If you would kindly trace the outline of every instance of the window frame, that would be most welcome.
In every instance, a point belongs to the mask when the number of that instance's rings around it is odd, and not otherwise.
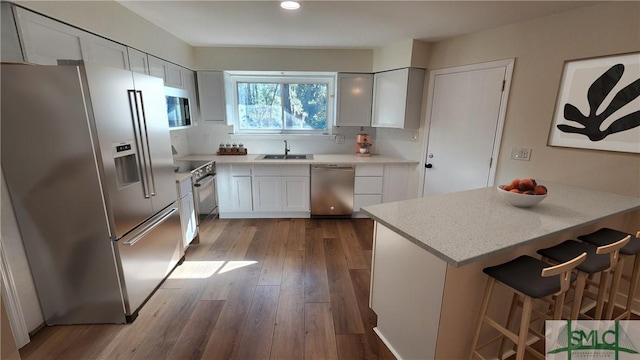
[[[333,72],[284,72],[262,71],[227,71],[228,87],[227,85],[228,92],[231,96],[226,99],[231,103],[226,106],[230,113],[230,120],[228,124],[233,126],[233,134],[278,135],[327,135],[332,134],[333,126],[335,119],[335,109],[336,103],[335,98],[337,73]],[[327,83],[327,124],[325,129],[306,129],[302,130],[284,129],[241,129],[238,108],[238,83],[261,83],[294,84]]]

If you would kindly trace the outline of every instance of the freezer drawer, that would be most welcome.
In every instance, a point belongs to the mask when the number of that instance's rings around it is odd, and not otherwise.
[[[351,216],[353,211],[354,179],[355,171],[353,166],[323,165],[317,165],[312,167],[311,174],[311,216]]]
[[[173,204],[123,238],[117,242],[125,307],[127,316],[132,316],[153,292],[156,288],[178,263],[182,256],[182,236],[179,210],[177,204]]]

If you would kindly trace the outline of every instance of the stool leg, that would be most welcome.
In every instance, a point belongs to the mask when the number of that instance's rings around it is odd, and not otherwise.
[[[588,274],[579,270],[576,282],[574,296],[570,318],[570,319],[575,320],[579,320],[580,309],[582,302],[583,295],[586,284]]]
[[[470,350],[469,360],[472,360],[476,351],[476,346],[477,346],[481,330],[487,310],[493,287],[496,279],[489,277],[486,284],[485,291],[482,302],[481,307],[480,314],[476,328],[471,346],[471,352]]]
[[[525,295],[522,312],[522,317],[520,327],[517,347],[516,360],[523,360],[526,350],[526,344],[528,336],[531,316],[532,312],[532,298]]]
[[[593,318],[596,320],[601,320],[604,307],[604,297],[606,292],[607,284],[609,276],[609,271],[601,271],[600,281],[598,289],[595,317]]]
[[[620,282],[624,268],[624,258],[620,258],[617,263],[613,275],[612,280],[612,284],[610,290],[606,313],[605,315],[605,319],[609,320],[613,319],[613,312],[616,306],[616,299]]]
[[[518,294],[514,292],[514,294],[512,298],[512,301],[507,320],[505,328],[511,331],[511,327],[514,319],[513,315],[517,308],[519,298]],[[507,338],[506,337],[502,337],[499,352],[499,359],[502,359],[502,357],[506,349],[507,342]]]
[[[632,272],[632,275],[629,286],[628,294],[625,311],[626,311],[626,320],[630,320],[631,311],[637,286],[638,278],[640,274],[640,255],[634,255],[634,264]]]

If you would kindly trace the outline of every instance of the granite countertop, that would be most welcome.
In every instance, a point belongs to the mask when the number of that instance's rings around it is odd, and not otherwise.
[[[372,218],[450,264],[459,267],[490,256],[525,244],[531,241],[543,239],[563,231],[590,224],[609,217],[640,209],[640,198],[539,181],[549,189],[549,195],[541,202],[530,208],[520,208],[509,205],[499,195],[496,188],[492,187],[363,207],[362,211],[369,214]]]
[[[235,155],[196,154],[198,155],[188,155],[175,160],[178,161],[214,161],[218,164],[311,164],[399,164],[418,165],[418,161],[409,160],[398,158],[379,155],[373,155],[369,157],[360,157],[353,154],[314,154],[313,159],[301,160],[295,160],[291,159],[283,160],[255,160],[261,154]]]

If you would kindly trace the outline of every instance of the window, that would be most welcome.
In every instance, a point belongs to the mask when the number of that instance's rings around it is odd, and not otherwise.
[[[231,83],[233,90],[235,133],[242,133],[279,134],[279,133],[322,134],[329,133],[333,122],[333,98],[335,74],[304,74],[300,73],[292,74],[245,74],[231,74]]]

